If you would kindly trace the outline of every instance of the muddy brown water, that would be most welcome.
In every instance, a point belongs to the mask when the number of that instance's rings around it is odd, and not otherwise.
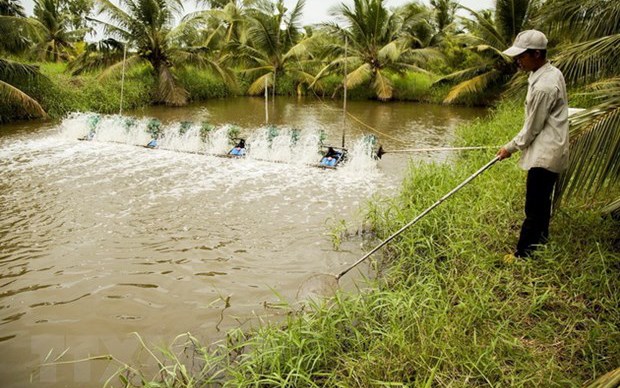
[[[361,227],[364,204],[375,196],[388,196],[397,192],[409,160],[445,160],[447,153],[386,154],[380,162],[359,154],[338,170],[324,170],[307,165],[318,157],[313,142],[322,130],[327,144],[341,145],[343,121],[340,103],[279,97],[269,105],[269,122],[280,127],[284,145],[295,127],[309,147],[292,148],[280,156],[264,142],[265,104],[260,98],[238,98],[212,101],[183,108],[154,107],[126,114],[138,122],[131,137],[118,116],[100,116],[94,141],[76,141],[88,132],[90,114],[77,114],[58,122],[31,122],[0,126],[0,384],[4,387],[43,386],[81,387],[101,385],[117,366],[104,360],[37,367],[45,360],[73,361],[109,353],[124,361],[149,360],[132,332],[137,332],[152,347],[168,344],[179,334],[190,332],[206,344],[221,338],[225,330],[278,319],[277,304],[293,303],[302,280],[318,273],[337,273],[364,254],[359,236],[347,240],[335,251],[330,234],[344,222],[352,232]],[[485,110],[414,104],[355,101],[348,104],[350,113],[373,129],[384,149],[450,146],[456,125],[484,115]],[[151,150],[134,146],[148,138],[143,129],[150,117],[159,119],[168,132],[176,132],[182,121],[210,122],[218,129],[237,124],[242,136],[255,141],[249,150],[262,158],[229,159],[188,152],[201,150],[200,140],[190,135],[170,140],[168,149]],[[372,130],[350,119],[346,121],[345,143],[351,150]],[[357,269],[342,279],[349,285],[361,276]]]

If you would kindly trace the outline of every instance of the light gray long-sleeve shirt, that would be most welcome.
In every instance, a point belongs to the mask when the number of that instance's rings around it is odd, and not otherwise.
[[[503,147],[512,154],[518,150],[523,151],[518,165],[526,171],[533,167],[541,167],[557,173],[567,169],[569,154],[569,141],[568,102],[564,78],[559,69],[547,63],[530,74],[528,81],[529,85],[525,105],[525,120],[521,131],[508,143]]]

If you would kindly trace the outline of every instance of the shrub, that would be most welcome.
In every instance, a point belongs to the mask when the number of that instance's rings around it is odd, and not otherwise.
[[[190,93],[190,99],[193,101],[198,101],[226,97],[232,95],[235,91],[230,89],[222,79],[211,72],[206,70],[199,69],[192,67],[187,67],[176,71],[176,75],[180,84]]]

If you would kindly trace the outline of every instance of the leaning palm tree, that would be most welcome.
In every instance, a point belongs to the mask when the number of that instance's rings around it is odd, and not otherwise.
[[[469,68],[455,72],[444,77],[437,81],[439,83],[448,81],[459,82],[449,92],[443,102],[452,103],[458,102],[468,97],[480,95],[486,91],[491,90],[501,91],[508,83],[516,72],[517,68],[512,59],[502,54],[503,50],[510,46],[517,34],[531,25],[531,18],[538,8],[540,0],[496,0],[494,13],[486,12],[477,12],[467,8],[474,19],[464,20],[464,24],[469,33],[459,36],[460,41],[464,43],[471,49],[480,54],[483,62]]]
[[[338,53],[338,57],[325,66],[316,77],[317,81],[330,72],[342,67],[346,63],[353,69],[347,76],[345,81],[348,88],[354,88],[361,85],[370,83],[377,98],[381,100],[390,100],[393,95],[393,87],[389,77],[390,73],[402,73],[407,70],[426,72],[420,65],[427,59],[437,57],[438,53],[432,49],[425,48],[415,49],[411,37],[401,33],[402,20],[399,15],[388,11],[383,0],[354,0],[353,8],[343,3],[335,11],[335,15],[340,17],[349,27],[343,28],[336,24],[330,24],[326,27],[341,38],[339,45],[332,50]],[[348,50],[346,58],[344,54],[344,42],[348,42]]]
[[[551,0],[545,4],[540,21],[549,27],[552,36],[565,43],[553,59],[554,64],[564,73],[567,83],[574,86],[587,85],[588,93],[596,101],[595,105],[573,118],[571,128],[571,158],[568,170],[562,174],[556,192],[556,205],[561,198],[576,195],[589,196],[598,191],[614,187],[620,180],[620,3],[613,1],[587,0],[576,2],[565,0]],[[620,209],[620,197],[609,210]]]
[[[45,117],[46,113],[39,103],[20,89],[17,85],[20,81],[26,80],[27,81],[39,76],[38,69],[32,65],[28,65],[0,58],[0,99],[8,106],[13,106],[20,112],[16,112],[19,116],[36,117]]]
[[[98,0],[99,14],[104,14],[109,21],[93,19],[104,27],[105,32],[110,36],[126,43],[129,47],[126,60],[121,59],[107,68],[103,75],[119,70],[123,65],[132,66],[142,63],[150,64],[157,80],[156,102],[171,105],[186,105],[189,96],[188,92],[179,85],[173,73],[173,67],[180,67],[190,65],[214,71],[229,85],[235,85],[234,74],[219,62],[212,60],[207,56],[208,48],[203,46],[188,46],[183,44],[186,35],[196,30],[192,26],[203,22],[204,18],[200,15],[189,14],[182,18],[178,25],[174,25],[176,18],[181,16],[183,8],[181,0],[121,0],[118,6],[110,0]],[[97,56],[93,56],[93,60],[97,60]],[[114,53],[118,57],[118,50]]]

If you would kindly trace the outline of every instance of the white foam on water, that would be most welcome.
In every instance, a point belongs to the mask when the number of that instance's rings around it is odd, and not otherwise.
[[[247,152],[246,159],[260,161],[270,161],[298,165],[316,165],[321,158],[320,149],[320,134],[319,130],[267,127],[242,129],[246,138]],[[119,143],[131,145],[145,145],[153,138],[149,130],[149,124],[153,119],[138,119],[116,115],[98,115],[90,113],[75,113],[66,118],[59,126],[60,136],[67,139],[83,138],[91,135],[92,140],[96,142]],[[226,155],[234,144],[229,135],[234,128],[230,125],[225,125],[214,129],[206,134],[202,132],[200,123],[188,123],[174,122],[169,124],[160,124],[159,149],[219,155]],[[357,139],[350,148],[347,162],[342,165],[349,175],[376,173],[376,162],[372,156],[372,146],[362,139]]]

